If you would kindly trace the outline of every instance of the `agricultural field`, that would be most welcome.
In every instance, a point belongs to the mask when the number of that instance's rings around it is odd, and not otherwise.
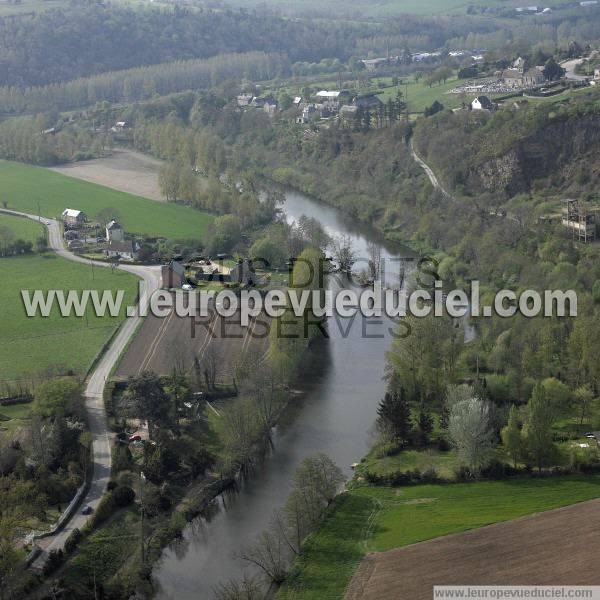
[[[8,231],[13,241],[19,239],[35,244],[36,240],[45,234],[45,227],[41,224],[36,223],[30,219],[11,216],[6,214],[0,213],[0,232],[4,231]],[[0,233],[0,239],[3,237]]]
[[[69,4],[64,0],[22,0],[18,3],[5,0],[0,0],[0,17],[4,17],[23,14],[34,13],[57,8],[65,8]]]
[[[0,259],[0,280],[4,283],[0,290],[0,303],[4,315],[0,323],[0,338],[3,342],[0,351],[0,373],[3,381],[28,378],[57,367],[83,376],[102,347],[111,336],[124,318],[126,305],[134,303],[137,291],[137,278],[122,271],[88,266],[62,259],[52,253],[47,254]],[[62,318],[55,307],[49,317],[28,318],[22,302],[21,290],[50,290],[124,290],[124,303],[119,317],[96,317],[90,305],[85,316]]]
[[[210,215],[181,205],[155,202],[151,200],[91,183],[82,181],[56,173],[46,169],[8,161],[0,161],[0,201],[6,204],[8,208],[55,218],[60,215],[65,208],[74,208],[85,212],[91,220],[105,208],[117,208],[123,226],[128,233],[164,237],[172,239],[201,238],[214,218]]]
[[[327,598],[342,598],[359,561],[369,552],[381,552],[450,534],[461,532],[600,497],[600,476],[572,476],[542,479],[518,478],[501,481],[485,481],[463,484],[425,485],[397,488],[375,487],[357,487],[343,494],[337,499],[333,510],[318,533],[308,541],[290,577],[278,593],[276,598],[300,600]],[[568,521],[552,533],[561,543],[566,533],[573,531]],[[512,549],[521,543],[521,527],[512,530]],[[421,563],[423,569],[430,569],[426,561]],[[572,508],[576,516],[578,507]],[[415,575],[413,581],[421,581]]]
[[[265,4],[287,13],[299,14],[305,13],[321,13],[350,16],[355,15],[364,15],[374,17],[382,17],[405,13],[418,15],[457,14],[465,14],[469,5],[485,7],[513,5],[518,6],[518,4],[488,0],[475,0],[471,1],[459,0],[426,0],[422,2],[415,0],[382,0],[378,2],[366,2],[362,0],[353,0],[349,2],[340,0],[332,0],[325,5],[317,0],[271,0],[265,3],[258,0],[233,0],[231,4],[246,8],[254,7]],[[559,0],[551,0],[546,4],[551,6]]]

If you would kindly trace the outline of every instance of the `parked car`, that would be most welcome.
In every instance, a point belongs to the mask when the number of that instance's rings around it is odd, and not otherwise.
[[[134,434],[129,437],[129,442],[136,442],[141,441],[142,437],[138,434]]]
[[[89,515],[93,512],[93,508],[91,506],[87,505],[82,509],[81,514],[84,515]]]
[[[194,289],[192,285],[188,283],[186,283],[182,285],[182,289],[185,291],[190,291]]]

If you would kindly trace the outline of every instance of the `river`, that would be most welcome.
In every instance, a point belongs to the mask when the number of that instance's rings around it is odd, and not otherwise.
[[[320,344],[305,376],[304,388],[308,391],[295,411],[273,432],[274,449],[236,494],[227,494],[217,499],[216,505],[209,516],[196,518],[184,531],[182,540],[173,543],[164,552],[154,571],[154,579],[159,589],[157,596],[163,600],[210,599],[215,585],[230,579],[240,579],[245,572],[252,573],[248,566],[235,557],[235,553],[253,542],[257,535],[268,526],[272,512],[283,505],[289,493],[294,472],[304,458],[317,452],[325,452],[351,477],[351,463],[360,461],[373,441],[371,433],[378,403],[385,391],[384,370],[386,353],[392,340],[389,331],[392,322],[374,319],[366,320],[358,316],[354,319],[329,319],[329,339]],[[404,262],[396,262],[387,271],[386,282],[389,287],[398,287],[401,272],[414,269],[414,253],[405,247],[387,242],[371,227],[357,225],[339,211],[312,200],[297,192],[287,192],[283,208],[288,220],[295,220],[303,214],[317,219],[330,235],[351,235],[357,256],[368,257],[368,244],[378,244],[383,259],[406,257]],[[340,281],[330,277],[330,287],[338,286]]]

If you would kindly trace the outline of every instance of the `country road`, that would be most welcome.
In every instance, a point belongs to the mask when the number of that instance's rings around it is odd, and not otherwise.
[[[559,65],[565,69],[565,78],[576,81],[581,81],[589,78],[585,77],[587,76],[577,74],[575,71],[576,66],[582,63],[585,60],[582,58],[578,58],[561,62]]]
[[[106,413],[103,400],[105,383],[143,318],[137,314],[126,319],[116,335],[88,377],[84,394],[86,410],[93,442],[92,456],[93,466],[93,474],[89,489],[81,505],[88,505],[95,509],[106,490],[111,471],[111,452]],[[108,264],[83,258],[75,255],[66,249],[62,238],[58,221],[51,219],[0,208],[0,212],[27,218],[41,222],[47,227],[49,235],[49,246],[62,258],[76,262],[110,269]],[[81,510],[77,508],[72,517],[56,535],[41,539],[40,545],[44,550],[32,565],[40,570],[45,562],[48,552],[55,549],[62,549],[66,540],[75,528],[81,529],[90,517],[81,514]],[[119,268],[136,276],[143,280],[145,285],[139,300],[139,306],[147,306],[152,295],[161,285],[160,266],[138,266],[121,264]]]

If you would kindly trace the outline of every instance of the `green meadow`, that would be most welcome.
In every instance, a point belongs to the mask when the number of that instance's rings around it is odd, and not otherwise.
[[[393,488],[381,487],[357,487],[338,497],[330,514],[319,531],[308,540],[289,577],[276,596],[280,600],[299,600],[342,599],[346,588],[361,558],[368,552],[389,550],[452,533],[460,532],[595,498],[600,496],[600,476],[570,476],[543,479],[517,478],[500,481],[482,481],[464,484],[426,485]]]
[[[0,203],[6,203],[8,208],[52,218],[59,217],[65,208],[81,209],[92,220],[105,208],[116,208],[126,232],[143,235],[160,236],[172,239],[201,238],[214,218],[210,215],[182,205],[167,203],[161,203],[95,184],[74,179],[43,168],[12,162],[0,161]]]
[[[44,225],[35,222],[29,219],[16,217],[1,213],[0,214],[0,230],[9,230],[14,240],[20,239],[31,242],[35,244],[36,240],[46,233]]]
[[[23,379],[57,369],[63,372],[69,370],[84,376],[95,357],[123,320],[126,306],[134,302],[137,292],[137,278],[120,270],[82,265],[60,258],[52,253],[0,259],[0,308],[2,315],[0,322],[0,377],[2,381]],[[122,290],[125,294],[120,317],[105,316],[101,318],[93,315],[93,307],[88,307],[86,315],[81,317],[71,316],[67,318],[60,316],[56,306],[49,317],[27,317],[21,295],[21,290],[51,290]]]

